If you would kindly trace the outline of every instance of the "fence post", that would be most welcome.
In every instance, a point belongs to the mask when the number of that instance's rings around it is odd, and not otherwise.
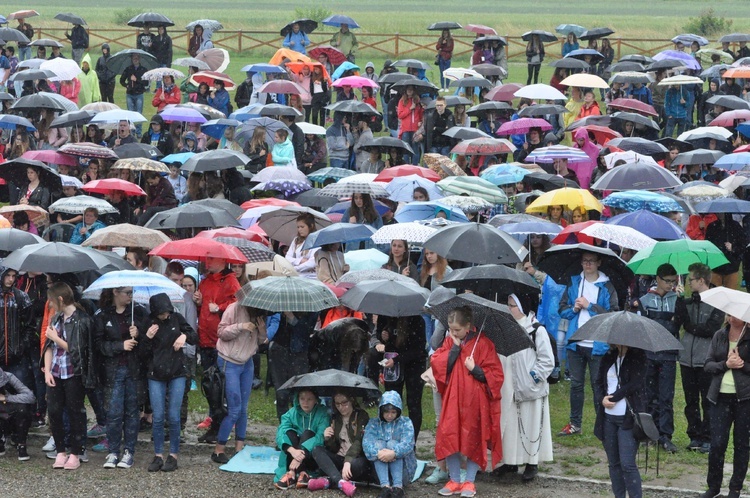
[[[616,54],[617,52],[617,60],[619,60],[621,56],[621,39],[619,38],[617,38],[616,43],[617,49]]]
[[[396,33],[395,36],[394,40],[395,46],[395,58],[398,59],[399,57],[399,33]]]
[[[242,53],[242,33],[244,33],[240,30],[237,34],[238,38],[238,53]]]

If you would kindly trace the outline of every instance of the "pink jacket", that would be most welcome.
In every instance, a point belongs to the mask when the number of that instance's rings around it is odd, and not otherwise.
[[[80,81],[76,78],[75,78],[69,82],[62,82],[60,86],[60,95],[67,98],[78,105],[78,97],[81,89],[81,85]]]
[[[245,307],[236,302],[229,305],[223,314],[221,321],[218,327],[218,340],[216,344],[216,348],[220,357],[229,362],[236,364],[244,364],[257,352],[259,344],[266,340],[267,334],[265,320],[261,318],[255,318],[256,327],[254,332],[240,326],[251,321]]]
[[[580,162],[570,163],[567,167],[576,173],[581,188],[588,189],[590,185],[592,174],[597,165],[598,156],[600,149],[597,145],[591,142],[587,130],[583,128],[578,128],[574,133],[574,142],[573,147],[582,149],[589,157],[591,161],[585,162]],[[583,137],[584,142],[583,146],[579,147],[576,140]]]

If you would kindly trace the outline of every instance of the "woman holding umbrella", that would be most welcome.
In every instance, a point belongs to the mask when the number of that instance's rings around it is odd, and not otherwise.
[[[26,171],[26,175],[28,180],[27,184],[21,187],[17,194],[19,196],[16,203],[11,198],[11,204],[20,204],[25,205],[38,206],[47,210],[51,202],[51,193],[48,187],[41,183],[40,174],[40,169],[34,166],[29,166]]]
[[[443,76],[443,72],[451,66],[452,53],[454,49],[454,42],[449,29],[443,29],[440,37],[436,44],[436,49],[438,53],[436,59],[436,63],[438,66],[440,71],[441,89],[447,89],[450,81]]]
[[[229,114],[230,99],[229,94],[225,88],[225,82],[216,78],[214,81],[214,89],[210,91],[209,96],[207,100],[207,104],[228,116]]]
[[[419,128],[423,120],[423,108],[421,105],[420,98],[413,85],[408,85],[398,102],[397,113],[399,124],[398,128],[399,132],[398,138],[406,142],[415,151],[418,144],[413,141],[414,134]],[[413,165],[418,158],[415,153],[410,159]]]
[[[528,72],[527,85],[530,85],[533,79],[534,84],[538,83],[540,69],[545,55],[544,46],[538,34],[533,34],[526,47],[527,67]]]
[[[319,248],[315,248],[308,250],[303,250],[303,246],[308,236],[312,233],[316,231],[316,223],[314,217],[308,213],[303,213],[297,217],[296,223],[297,229],[297,235],[290,244],[285,257],[302,277],[316,279],[316,262],[315,255]]]

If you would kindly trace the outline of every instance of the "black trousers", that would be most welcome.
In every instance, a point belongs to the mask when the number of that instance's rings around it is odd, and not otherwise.
[[[737,401],[735,394],[720,394],[716,404],[712,406],[710,423],[711,427],[711,448],[709,452],[707,482],[709,490],[720,491],[722,483],[725,455],[728,444],[730,432],[733,426],[733,441],[734,447],[733,470],[729,483],[729,491],[741,491],[747,472],[750,459],[750,401]]]
[[[56,386],[47,388],[49,419],[51,430],[58,451],[63,451],[65,447],[65,431],[63,423],[63,413],[66,408],[70,419],[71,435],[70,443],[72,454],[78,455],[82,453],[83,440],[86,436],[86,412],[84,404],[85,390],[80,376],[75,376],[64,380],[55,378]]]
[[[104,102],[114,103],[114,98],[115,80],[109,83],[99,82],[99,86],[101,95],[101,101]]]
[[[344,457],[330,451],[324,446],[316,446],[313,450],[312,455],[321,471],[329,477],[330,487],[334,489],[343,478],[341,474],[345,461]],[[377,475],[375,474],[374,467],[363,455],[353,459],[351,463],[352,481],[363,482],[378,482]]]
[[[291,399],[291,395],[286,393],[279,393],[279,390],[283,384],[293,376],[309,372],[309,361],[307,351],[296,353],[292,353],[287,347],[281,346],[276,343],[272,343],[269,347],[268,353],[269,367],[276,394],[276,404],[277,416],[280,420],[282,415],[289,409]]]
[[[291,429],[287,431],[287,437],[291,443],[291,447],[305,451],[306,456],[297,469],[297,473],[304,471],[311,471],[317,469],[317,464],[311,453],[301,446],[304,442],[315,437],[315,433],[310,430],[306,430],[299,434]],[[286,452],[286,448],[282,448],[286,456],[286,465],[288,470],[293,458],[290,454]]]
[[[27,439],[32,417],[32,409],[35,406],[30,404],[6,403],[0,406],[0,438],[15,433],[16,442],[20,445],[26,445]]]
[[[537,84],[538,82],[539,75],[541,64],[528,64],[527,67],[528,74],[527,81],[527,85],[530,85],[532,82],[532,78],[534,84]]]
[[[691,440],[696,440],[702,442],[710,442],[710,432],[709,417],[711,405],[707,398],[709,388],[711,381],[711,375],[706,373],[702,367],[693,368],[684,366],[681,366],[681,372],[682,384],[685,400],[685,406],[684,413],[688,424],[687,429],[687,434]]]
[[[413,361],[406,365],[401,362],[401,375],[398,381],[392,382],[385,382],[385,391],[393,390],[399,393],[403,397],[403,390],[406,386],[406,405],[408,409],[408,415],[414,425],[415,442],[420,431],[422,422],[422,395],[425,382],[422,380],[421,375],[426,369],[426,361]]]

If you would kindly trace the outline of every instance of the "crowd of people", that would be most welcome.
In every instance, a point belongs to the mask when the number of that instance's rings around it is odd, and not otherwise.
[[[371,62],[359,76],[356,37],[341,19],[326,51],[312,46],[302,20],[289,23],[276,64],[250,64],[232,99],[233,82],[220,74],[196,84],[197,65],[180,84],[166,71],[152,89],[142,58],[153,57],[164,72],[174,63],[172,42],[165,24],[145,24],[127,61],[115,69],[108,43],[94,65],[85,29],[76,24],[68,37],[81,72],[71,80],[23,78],[31,46],[6,44],[0,62],[2,154],[6,228],[74,246],[118,247],[126,269],[159,273],[181,288],[181,300],[160,291],[144,298],[135,284],[107,288],[93,300],[84,290],[104,272],[43,271],[19,265],[17,252],[32,241],[12,247],[0,236],[3,313],[0,329],[0,456],[13,443],[20,461],[30,459],[27,437],[31,426],[51,430],[44,449],[56,469],[77,470],[88,458],[87,449],[106,453],[104,468],[132,468],[139,431],[152,430],[154,454],[147,471],[177,471],[180,445],[188,420],[188,395],[194,382],[220,386],[219,403],[210,401],[199,442],[212,445],[211,461],[224,465],[246,445],[251,392],[265,383],[275,389],[279,459],[274,481],[276,488],[338,489],[352,497],[361,481],[379,484],[381,498],[400,498],[415,472],[415,442],[423,429],[422,398],[429,385],[437,422],[434,445],[437,464],[426,480],[444,496],[475,497],[477,472],[535,480],[539,464],[553,460],[549,397],[557,382],[570,382],[569,419],[555,437],[574,437],[591,429],[603,442],[615,497],[643,495],[636,459],[638,413],[650,413],[659,435],[650,442],[675,454],[675,393],[679,363],[689,450],[708,455],[706,497],[720,496],[728,439],[733,425],[734,457],[728,497],[739,497],[746,476],[749,444],[746,316],[703,301],[710,289],[740,290],[750,276],[750,223],[745,174],[750,96],[728,71],[741,70],[750,51],[742,41],[737,55],[726,42],[703,66],[700,37],[678,36],[673,51],[655,61],[630,57],[617,63],[606,34],[591,38],[579,65],[557,65],[550,85],[536,85],[545,56],[544,31],[527,36],[528,85],[502,85],[509,73],[503,37],[478,34],[469,69],[454,68],[452,27],[442,29],[435,47],[441,85],[430,84],[423,62],[386,61],[379,75]],[[594,317],[625,310],[655,320],[683,349],[656,350],[573,338]],[[455,289],[501,304],[492,312],[523,333],[525,348],[501,355],[471,306],[457,305],[442,317],[431,302]],[[316,311],[264,308],[248,297],[281,275],[324,286],[337,299]],[[375,269],[371,278],[397,283],[423,300],[410,314],[363,311],[345,297],[362,282],[346,279]],[[356,396],[343,387],[324,397],[314,388],[280,389],[293,376],[329,368],[360,374],[385,391],[382,395]],[[670,260],[638,272],[639,252],[678,239],[704,243],[713,256],[685,266]],[[478,260],[464,235],[448,251],[415,234],[425,229],[448,234],[469,221],[504,239],[492,244],[493,257]],[[208,252],[166,256],[145,235],[161,236],[166,243],[218,241],[241,254],[241,259]],[[128,110],[141,112],[149,95],[154,112],[146,127],[126,116],[98,122],[95,113],[112,110],[117,83],[125,89]],[[77,112],[23,103],[33,97],[55,100],[50,94],[91,112],[82,122],[59,121]],[[211,26],[194,25],[188,51],[191,58],[213,48]],[[645,241],[586,233],[597,226],[633,228]],[[324,239],[327,226],[365,229],[368,237]],[[101,242],[104,233],[126,227],[141,234],[115,246]],[[597,422],[588,428],[584,419],[587,370]],[[166,222],[193,208],[215,216],[211,221]],[[204,122],[187,122],[168,117],[173,109],[198,110]],[[582,50],[572,31],[561,49],[568,62]],[[298,84],[299,94],[260,90],[285,79]],[[33,39],[33,28],[21,17],[17,29]],[[286,218],[284,231],[267,220],[283,212]],[[262,252],[266,267],[247,257],[251,250]],[[498,263],[502,249],[508,243],[513,256]],[[96,421],[87,425],[86,397]],[[266,380],[261,379],[262,354],[267,358]],[[48,59],[65,57],[56,45]],[[471,278],[471,269],[495,276]],[[353,256],[365,253],[366,270]],[[572,75],[585,83],[563,84]],[[737,65],[718,66],[728,56]]]

